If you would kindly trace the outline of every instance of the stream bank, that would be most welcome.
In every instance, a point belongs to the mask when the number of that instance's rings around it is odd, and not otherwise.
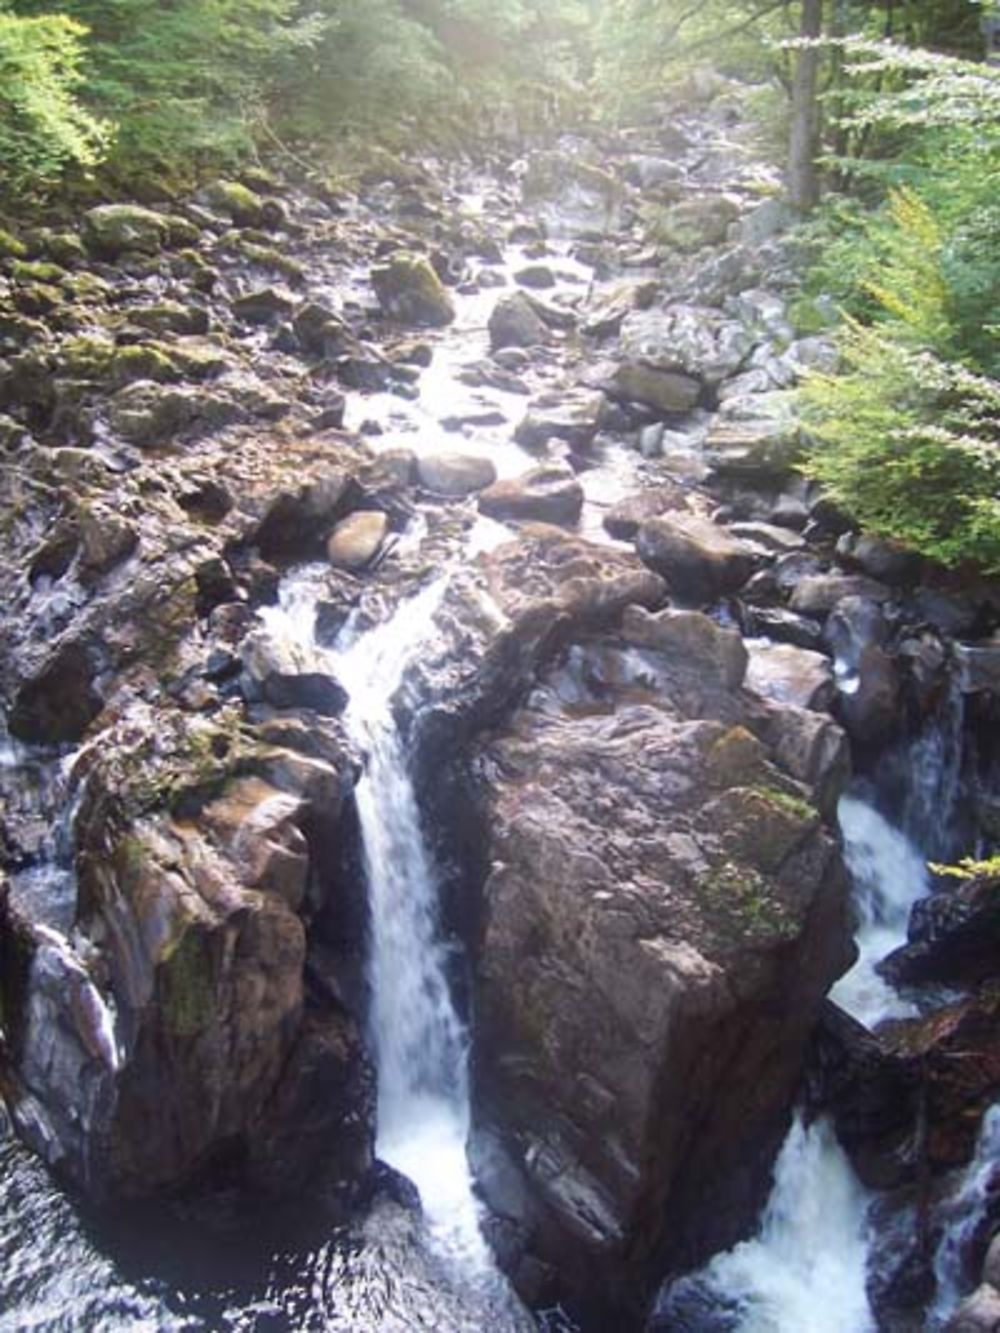
[[[258,617],[308,565],[311,646],[383,625],[446,566],[454,571],[394,705],[441,890],[450,979],[462,1020],[472,1019],[473,1161],[495,1250],[530,1305],[571,1304],[585,1327],[639,1326],[658,1284],[752,1231],[799,1089],[809,1038],[822,1012],[819,1092],[854,1158],[874,1154],[869,1182],[907,1193],[922,1071],[986,1026],[992,957],[980,962],[973,995],[871,1047],[821,1002],[851,960],[847,886],[832,819],[851,764],[878,777],[885,812],[901,825],[914,792],[941,810],[908,775],[921,762],[952,773],[963,794],[937,856],[988,844],[994,823],[995,590],[958,582],[851,532],[792,471],[798,445],[779,392],[832,354],[822,338],[797,339],[787,317],[797,254],[772,171],[754,151],[732,86],[702,110],[602,142],[568,142],[521,165],[419,165],[341,198],[216,186],[172,215],[96,210],[75,250],[62,235],[28,238],[40,257],[8,263],[1,397],[6,411],[5,660],[3,1011],[8,1099],[20,1133],[81,1189],[117,1200],[218,1177],[287,1195],[327,1195],[330,1221],[350,1226],[370,1193],[377,1108],[358,781],[369,757],[348,719],[358,688]],[[987,1059],[977,1082],[932,1081],[941,1131],[929,1167],[939,1176],[967,1161],[997,1080]],[[422,1256],[420,1228],[392,1180],[378,1209]],[[978,899],[960,921],[918,928],[910,950],[948,940],[987,906]],[[883,1079],[887,1106],[857,1106],[858,1065]],[[657,202],[671,244],[655,245],[637,207]],[[275,1326],[305,1327],[286,1293],[273,1297]],[[336,1281],[308,1317],[335,1318]],[[956,732],[927,726],[959,701]],[[445,1306],[441,1328],[476,1318]],[[961,958],[943,985],[972,976]]]

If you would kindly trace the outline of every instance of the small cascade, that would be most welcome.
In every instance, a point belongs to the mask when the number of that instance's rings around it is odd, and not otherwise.
[[[864,1333],[877,1327],[866,1291],[869,1239],[866,1221],[871,1197],[857,1179],[828,1119],[822,1118],[808,1126],[797,1116],[776,1163],[772,1192],[754,1238],[713,1259],[707,1267],[673,1285],[660,1299],[665,1329],[730,1330],[737,1333]],[[903,812],[907,833],[892,824],[875,806],[854,793],[843,796],[837,811],[857,916],[858,961],[831,991],[832,1000],[870,1029],[886,1019],[911,1016],[915,1011],[876,972],[878,962],[905,942],[912,905],[930,889],[926,849],[945,845],[950,815],[958,799],[961,764],[961,698],[950,698],[941,718],[914,740]],[[687,1312],[692,1306],[703,1311],[692,1321]],[[919,848],[912,834],[923,833]]]
[[[325,651],[314,642],[315,590],[306,571],[286,582],[278,606],[261,613],[270,634],[283,639],[303,662],[334,675],[349,693],[344,726],[365,762],[355,793],[368,885],[370,942],[368,963],[370,1036],[378,1073],[377,1153],[381,1158],[410,1179],[419,1191],[433,1247],[452,1279],[502,1302],[504,1288],[482,1235],[466,1149],[470,1121],[467,1035],[452,998],[448,979],[449,951],[440,934],[437,875],[423,831],[406,751],[392,708],[406,671],[432,627],[433,615],[448,583],[444,575],[399,607],[389,620],[368,631],[349,621],[334,649]]]
[[[438,882],[423,832],[404,747],[391,708],[406,665],[418,651],[446,584],[442,578],[402,607],[390,621],[359,637],[347,632],[345,645],[336,656],[335,672],[351,696],[344,725],[365,758],[365,771],[355,791],[368,882],[371,942],[368,968],[370,987],[370,1027],[378,1071],[378,1154],[417,1185],[430,1226],[446,1252],[466,1263],[486,1265],[487,1251],[480,1234],[465,1146],[470,1123],[466,1033],[453,1004],[448,982],[448,955],[438,927]]]
[[[995,1104],[984,1116],[973,1158],[961,1174],[961,1179],[952,1197],[942,1209],[944,1232],[934,1257],[934,1273],[937,1285],[936,1297],[928,1318],[928,1328],[942,1329],[957,1305],[975,1283],[975,1277],[966,1271],[968,1251],[980,1232],[992,1202],[994,1212],[1000,1173],[1000,1104]]]

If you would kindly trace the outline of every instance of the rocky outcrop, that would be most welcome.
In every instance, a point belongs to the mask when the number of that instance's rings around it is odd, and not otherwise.
[[[259,1164],[258,1177],[268,1188],[292,1188],[321,1170],[348,1192],[367,1172],[372,1154],[372,1083],[355,1022],[347,1012],[311,1003],[305,983],[307,892],[319,853],[312,829],[318,819],[334,820],[353,779],[352,763],[335,730],[314,728],[308,755],[244,730],[233,713],[199,725],[176,715],[131,713],[87,755],[83,803],[76,824],[78,884],[74,943],[22,919],[16,927],[29,963],[15,1020],[5,1002],[12,1112],[23,1133],[47,1159],[93,1195],[136,1196],[183,1181],[219,1161],[247,1155]],[[300,1113],[309,1105],[310,1131],[300,1138]],[[329,1094],[321,1105],[311,1099],[322,1088]]]
[[[495,1169],[482,1179],[486,1195],[520,1236],[520,1253],[550,1265],[548,1294],[578,1297],[600,1323],[628,1322],[666,1267],[695,1260],[738,1236],[767,1188],[766,1158],[780,1140],[806,1041],[823,993],[850,960],[846,883],[837,849],[801,789],[751,731],[736,688],[743,667],[722,631],[689,612],[647,617],[637,609],[626,618],[626,636],[644,646],[644,657],[615,684],[594,662],[592,704],[563,706],[556,676],[479,753],[476,766],[489,834],[488,867],[477,956],[476,1024],[477,1114]]]

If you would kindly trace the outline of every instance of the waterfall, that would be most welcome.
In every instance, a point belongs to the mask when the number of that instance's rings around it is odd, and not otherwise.
[[[705,1269],[678,1282],[661,1297],[660,1313],[668,1318],[664,1328],[702,1332],[715,1328],[748,1333],[865,1333],[877,1327],[866,1293],[869,1195],[857,1179],[828,1119],[822,1118],[807,1127],[797,1115],[776,1164],[772,1191],[755,1237],[712,1260]],[[838,815],[856,910],[858,958],[853,968],[832,988],[831,999],[869,1028],[888,1018],[909,1016],[913,1011],[877,973],[875,964],[906,941],[910,908],[931,887],[924,857],[909,838],[866,801],[848,793],[840,800]],[[929,791],[957,791],[957,765],[943,772],[930,758],[951,749],[927,732],[914,744],[913,795],[907,803],[908,812],[929,808]],[[687,1316],[690,1306],[713,1311],[708,1318]]]
[[[344,720],[350,738],[365,756],[365,771],[355,790],[370,903],[370,1030],[378,1071],[377,1151],[418,1186],[427,1220],[443,1251],[467,1265],[484,1266],[487,1262],[465,1149],[469,1126],[468,1052],[465,1029],[455,1009],[448,982],[448,955],[439,930],[437,877],[424,834],[404,746],[391,707],[406,666],[418,651],[446,585],[442,578],[400,608],[390,621],[358,637],[348,628],[333,668],[351,697]]]
[[[470,1123],[467,1034],[452,1000],[448,979],[448,949],[440,934],[436,869],[424,834],[405,747],[392,710],[407,667],[432,629],[433,615],[448,583],[445,575],[399,606],[389,620],[368,631],[349,621],[333,650],[324,650],[314,642],[315,592],[307,570],[285,582],[278,605],[261,613],[270,634],[293,646],[299,659],[338,678],[349,694],[344,727],[365,763],[355,793],[369,897],[369,1035],[377,1067],[378,1097],[376,1149],[380,1157],[416,1184],[436,1252],[464,1280],[496,1277],[483,1236],[465,1148]]]
[[[984,1115],[973,1158],[961,1174],[957,1189],[942,1209],[944,1231],[934,1257],[934,1271],[937,1287],[935,1301],[929,1313],[928,1328],[941,1329],[970,1287],[969,1275],[965,1270],[967,1251],[996,1196],[1000,1155],[1000,1104],[994,1104]]]

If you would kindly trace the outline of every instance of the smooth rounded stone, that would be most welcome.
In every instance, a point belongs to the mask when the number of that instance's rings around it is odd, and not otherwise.
[[[515,374],[528,369],[531,363],[531,357],[525,349],[511,346],[498,349],[492,353],[492,360],[501,368]]]
[[[115,259],[126,254],[155,255],[161,250],[169,235],[169,221],[164,215],[144,207],[128,204],[107,204],[90,209],[83,217],[82,236],[87,249],[100,258]]]
[[[288,292],[275,286],[268,286],[241,295],[232,301],[232,311],[237,318],[245,322],[255,324],[268,324],[288,317],[296,307],[296,299]]]
[[[672,590],[686,600],[704,602],[738,591],[754,571],[757,558],[752,549],[706,518],[691,514],[673,513],[667,516],[647,520],[640,526],[636,542],[638,554],[649,567],[666,578]]]
[[[556,279],[551,269],[545,264],[533,264],[525,267],[514,274],[515,281],[521,286],[537,290],[551,288],[556,285]]]
[[[661,516],[672,511],[686,511],[689,503],[689,492],[679,483],[668,481],[643,490],[618,502],[604,515],[603,524],[609,535],[621,540],[634,540],[642,523],[651,518]]]
[[[945,1326],[945,1333],[997,1333],[1000,1328],[1000,1291],[991,1285],[984,1283],[963,1302]]]
[[[404,323],[430,327],[444,327],[454,320],[456,311],[452,298],[429,260],[424,256],[400,250],[372,270],[372,283],[380,305],[387,315]]]
[[[498,301],[489,318],[488,325],[491,349],[496,352],[509,347],[525,348],[544,345],[553,340],[551,331],[524,292],[516,292],[503,297]]]
[[[552,463],[533,468],[515,478],[499,480],[480,493],[478,503],[480,511],[490,517],[501,519],[530,519],[559,524],[572,524],[578,519],[584,502],[584,491],[572,469],[564,464]]]
[[[419,457],[417,461],[417,473],[420,484],[429,491],[450,498],[461,498],[484,489],[496,481],[496,468],[490,459],[454,452],[438,452]]]
[[[552,439],[562,441],[575,451],[585,451],[592,445],[602,423],[606,401],[600,393],[584,389],[553,392],[541,395],[530,402],[525,416],[515,429],[514,440],[523,447],[532,450],[542,450]]]
[[[327,558],[334,567],[349,570],[360,570],[372,562],[380,550],[389,530],[388,516],[382,511],[356,511],[336,526],[327,543]]]
[[[622,634],[626,641],[638,647],[654,649],[701,671],[711,671],[726,689],[737,689],[744,681],[748,663],[748,651],[738,631],[722,627],[700,612],[666,609],[652,614],[640,606],[628,607],[623,620]]]
[[[771,643],[765,640],[752,640],[747,643],[749,662],[746,679],[747,687],[755,693],[778,702],[815,711],[827,711],[832,704],[836,691],[831,663],[823,654],[785,643]]]
[[[812,615],[826,616],[844,599],[850,597],[862,597],[881,602],[890,601],[892,593],[884,585],[864,576],[830,573],[806,575],[798,581],[792,593],[790,608],[796,612]]]
[[[864,534],[845,533],[838,540],[836,547],[837,558],[848,567],[858,569],[864,574],[889,585],[895,585],[908,583],[919,577],[923,562],[919,555],[902,544]]]
[[[639,363],[625,363],[616,368],[608,384],[608,393],[627,401],[638,402],[666,415],[687,413],[697,405],[702,389],[701,382],[679,370],[666,370]]]

